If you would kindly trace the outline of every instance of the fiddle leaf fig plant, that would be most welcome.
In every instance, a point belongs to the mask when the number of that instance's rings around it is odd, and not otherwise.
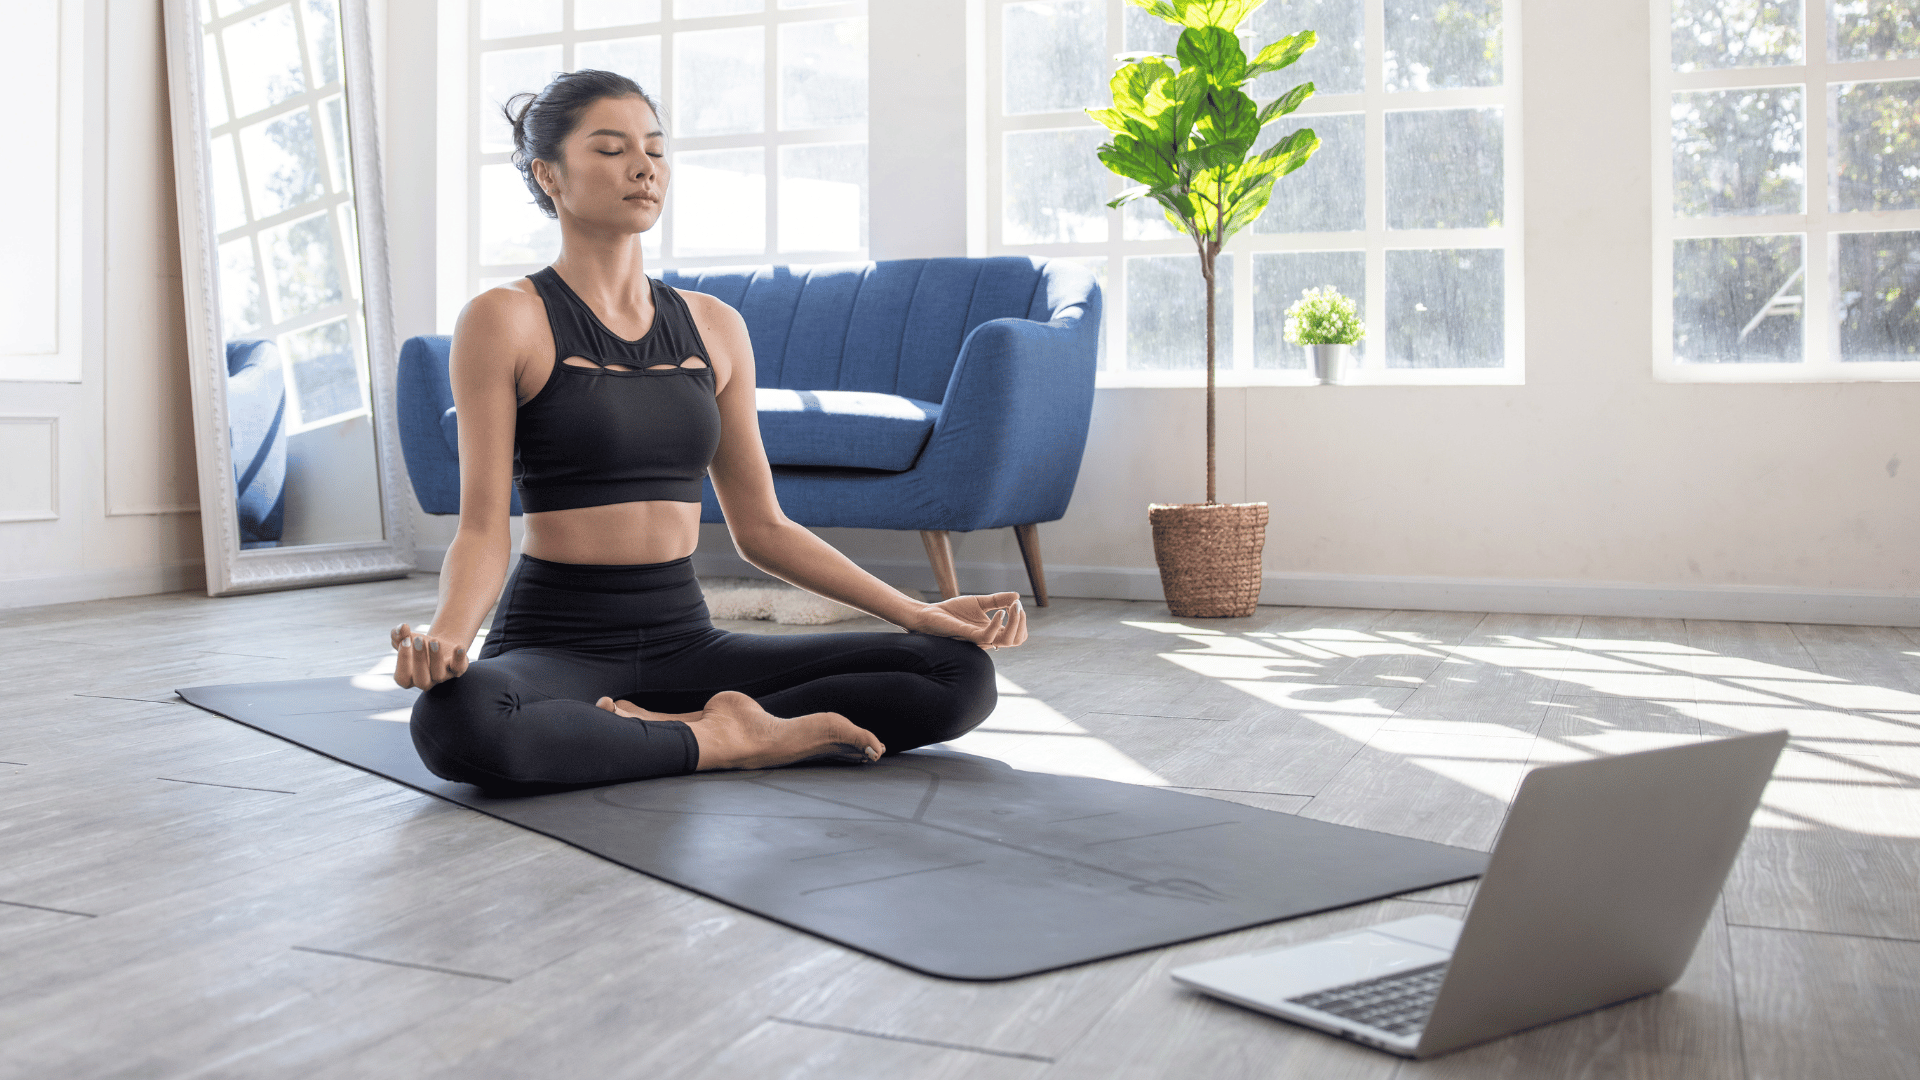
[[[1300,31],[1262,48],[1249,60],[1234,29],[1266,0],[1129,0],[1133,5],[1182,28],[1174,54],[1129,53],[1111,79],[1112,107],[1087,111],[1112,133],[1097,155],[1112,171],[1136,183],[1107,205],[1114,207],[1149,197],[1160,205],[1169,221],[1195,242],[1206,290],[1207,419],[1207,504],[1216,503],[1215,465],[1216,261],[1225,241],[1256,220],[1267,206],[1275,181],[1305,165],[1321,142],[1310,128],[1296,129],[1257,154],[1254,149],[1267,125],[1295,111],[1315,91],[1312,82],[1303,83],[1261,106],[1242,89],[1252,80],[1295,63],[1317,40],[1314,31]]]

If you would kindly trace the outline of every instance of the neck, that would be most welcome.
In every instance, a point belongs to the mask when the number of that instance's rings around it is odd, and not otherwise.
[[[609,310],[633,306],[644,308],[650,300],[650,287],[646,278],[640,233],[597,235],[586,229],[563,229],[563,247],[551,265],[582,298],[603,300]]]

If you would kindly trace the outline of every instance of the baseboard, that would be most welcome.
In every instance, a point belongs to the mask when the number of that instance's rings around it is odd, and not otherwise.
[[[1702,619],[1882,626],[1920,626],[1920,596],[1762,586],[1665,586],[1619,583],[1288,573],[1265,574],[1261,604],[1270,605]],[[1045,573],[1052,596],[1160,602],[1163,596],[1156,569],[1049,564]],[[1030,591],[1024,568],[1018,564],[958,563],[956,569],[963,589],[981,592]],[[911,559],[861,560],[866,569],[895,586],[926,591],[936,588],[929,564]],[[734,553],[695,553],[696,571],[709,576],[766,577]]]
[[[205,590],[204,564],[198,562],[142,567],[81,571],[0,579],[0,608],[15,608],[192,590]]]

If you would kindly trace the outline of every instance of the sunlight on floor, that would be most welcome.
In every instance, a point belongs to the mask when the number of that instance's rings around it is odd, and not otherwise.
[[[1105,741],[1070,720],[1002,675],[997,677],[1000,700],[993,714],[974,731],[942,745],[957,750],[1000,760],[1017,769],[1061,775],[1090,777],[1147,786],[1166,786],[1166,780]]]
[[[1510,801],[1523,774],[1533,766],[1651,749],[1743,733],[1787,729],[1794,736],[1754,820],[1757,828],[1801,830],[1823,826],[1888,837],[1920,836],[1920,694],[1665,641],[1497,636],[1485,644],[1448,646],[1407,631],[1374,633],[1336,628],[1234,633],[1176,622],[1126,621],[1126,627],[1168,636],[1170,649],[1158,659],[1243,692],[1378,751],[1389,752],[1491,798]],[[1571,709],[1560,729],[1580,722],[1592,731],[1542,735],[1529,724],[1424,717],[1387,707],[1368,692],[1382,688],[1472,686],[1505,671],[1554,680],[1568,690],[1574,701],[1528,701],[1528,706]],[[1640,701],[1697,723],[1699,731],[1634,730],[1613,719],[1585,715],[1582,699]],[[1324,680],[1353,661],[1396,657],[1427,658],[1428,674],[1386,673],[1349,686]],[[1047,708],[1031,698],[1022,708]]]

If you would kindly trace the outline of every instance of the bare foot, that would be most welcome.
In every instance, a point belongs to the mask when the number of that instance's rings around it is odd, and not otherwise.
[[[818,758],[863,763],[878,760],[886,748],[875,736],[836,713],[816,713],[789,719],[771,715],[749,696],[732,690],[716,694],[699,713],[672,714],[646,711],[628,701],[603,697],[595,704],[618,715],[650,720],[679,720],[691,724],[699,750],[698,771],[772,768]]]

